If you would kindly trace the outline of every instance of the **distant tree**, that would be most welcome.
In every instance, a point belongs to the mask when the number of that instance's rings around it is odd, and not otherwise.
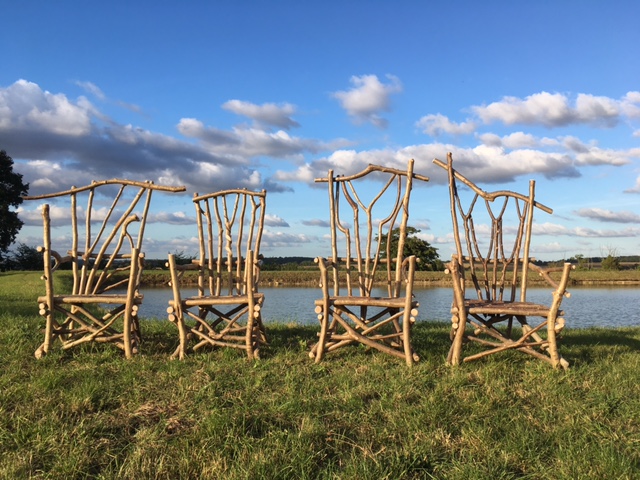
[[[444,269],[444,264],[440,259],[436,248],[430,245],[428,242],[417,237],[420,230],[409,226],[407,229],[407,235],[404,252],[405,256],[415,255],[419,260],[416,266],[417,270],[428,271],[438,271]],[[394,257],[397,255],[397,248],[401,229],[397,228],[391,232],[391,256]],[[383,237],[380,246],[383,252],[386,248],[387,237]]]
[[[602,270],[620,270],[620,261],[618,257],[618,251],[615,247],[607,246],[606,248],[607,252],[607,256],[602,259],[601,265]]]
[[[607,257],[602,260],[601,267],[604,270],[620,270],[620,262],[618,258],[611,255],[608,255]]]
[[[184,251],[175,251],[174,253],[176,264],[179,265],[190,264],[195,257],[194,256],[190,256],[184,253]]]
[[[583,254],[576,254],[575,256],[569,259],[569,262],[578,264],[577,265],[577,269],[580,270],[586,270],[590,269],[590,259],[585,258]]]
[[[5,259],[5,264],[8,270],[22,270],[37,271],[43,269],[43,255],[37,251],[38,250],[23,243],[18,243],[16,247],[8,253]]]
[[[14,241],[16,236],[23,224],[15,211],[12,211],[12,207],[18,207],[23,201],[22,196],[27,195],[28,191],[29,185],[22,182],[22,175],[13,171],[13,160],[4,150],[0,150],[0,264],[6,255],[9,248]]]

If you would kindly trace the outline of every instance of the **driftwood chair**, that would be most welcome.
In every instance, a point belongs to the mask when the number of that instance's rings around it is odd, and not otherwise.
[[[327,183],[329,192],[331,235],[331,257],[314,259],[319,266],[322,297],[315,301],[315,311],[321,327],[318,342],[311,347],[310,356],[320,363],[326,353],[354,343],[359,343],[403,359],[410,367],[418,358],[413,351],[410,340],[410,331],[418,313],[418,303],[412,295],[416,256],[403,256],[409,212],[410,193],[414,179],[428,181],[429,178],[413,173],[414,160],[409,160],[406,171],[373,165],[352,176],[334,176],[333,170],[329,170],[328,176],[314,181]],[[367,194],[366,189],[375,188],[374,194]],[[382,291],[376,291],[376,285],[382,285]]]
[[[88,342],[111,343],[123,350],[127,359],[137,352],[140,340],[137,312],[143,298],[139,290],[144,258],[142,250],[143,237],[153,191],[182,192],[186,187],[168,187],[146,182],[113,179],[95,182],[89,185],[51,194],[23,197],[27,200],[53,199],[52,205],[44,204],[42,210],[44,229],[44,245],[37,249],[43,254],[44,268],[45,295],[38,298],[40,314],[46,318],[44,341],[34,354],[38,359],[49,351],[54,340],[61,340],[63,350]],[[65,254],[52,249],[52,230],[58,222],[58,217],[65,220],[64,240],[70,248]],[[66,264],[70,264],[72,286],[64,288],[67,278],[55,272]]]
[[[195,206],[199,239],[199,256],[189,265],[177,265],[175,255],[169,255],[168,265],[170,270],[173,299],[169,301],[169,320],[178,326],[180,343],[173,356],[183,359],[190,339],[196,340],[193,351],[208,345],[216,347],[229,347],[244,350],[249,359],[258,358],[261,345],[265,344],[266,337],[261,315],[261,308],[264,302],[264,294],[258,292],[259,273],[261,260],[260,247],[264,224],[266,201],[266,191],[255,192],[244,189],[232,189],[204,195],[195,194],[193,201]],[[181,289],[187,287],[185,272],[189,270],[197,270],[197,295],[183,297]]]
[[[507,350],[516,350],[545,361],[556,367],[568,368],[568,362],[561,357],[558,351],[557,338],[565,324],[560,307],[564,296],[570,296],[566,290],[572,265],[566,262],[562,268],[542,269],[534,264],[535,259],[529,256],[534,212],[536,208],[548,213],[553,211],[535,200],[535,181],[530,181],[528,195],[507,191],[485,192],[454,169],[452,156],[449,152],[447,164],[435,158],[434,163],[448,172],[453,233],[456,251],[447,267],[453,278],[452,343],[448,356],[448,363],[456,365],[461,361],[470,361]],[[531,303],[527,298],[527,282],[530,271],[544,278],[553,290],[549,304]],[[481,350],[463,357],[463,345],[474,342]],[[554,271],[562,271],[558,281],[552,279],[549,274]]]

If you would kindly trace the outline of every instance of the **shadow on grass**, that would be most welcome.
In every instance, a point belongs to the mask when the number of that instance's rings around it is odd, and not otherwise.
[[[640,351],[640,328],[633,327],[613,330],[596,328],[573,330],[562,338],[560,345],[561,353],[572,363],[577,360],[587,363],[595,362],[604,355],[610,354],[612,346],[627,351]],[[316,340],[320,327],[297,324],[275,324],[266,324],[268,345],[261,351],[261,358],[265,360],[272,359],[282,352],[289,352],[305,355]],[[423,360],[436,363],[444,360],[450,347],[449,324],[442,322],[418,322],[412,332],[412,342],[414,350]],[[142,325],[143,340],[141,350],[143,355],[171,356],[178,344],[178,334],[165,326],[148,326]],[[242,351],[237,353],[242,356]]]
[[[263,358],[269,358],[275,356],[280,350],[301,351],[308,352],[311,347],[317,340],[320,327],[315,325],[285,324],[266,324],[269,345]],[[449,335],[449,325],[444,323],[428,322],[418,322],[412,330],[412,345],[416,353],[421,357],[433,356],[440,358],[446,355],[450,346]]]
[[[566,358],[572,363],[578,360],[585,363],[592,363],[600,361],[604,357],[608,357],[611,355],[613,346],[616,355],[627,353],[635,353],[640,352],[640,327],[625,327],[616,329],[602,328],[577,329],[567,333],[561,340],[560,348]]]

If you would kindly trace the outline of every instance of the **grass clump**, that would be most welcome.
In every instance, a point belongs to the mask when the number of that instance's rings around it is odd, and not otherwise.
[[[343,349],[316,366],[308,357],[308,345],[316,339],[317,327],[283,323],[267,325],[270,343],[261,360],[249,363],[239,351],[213,350],[191,355],[183,362],[168,360],[177,343],[176,327],[164,321],[142,321],[144,340],[142,354],[128,361],[111,345],[89,345],[63,352],[56,348],[42,360],[35,360],[33,352],[42,340],[35,302],[40,287],[37,276],[19,278],[20,289],[8,290],[14,279],[2,275],[0,283],[0,478],[99,478],[103,479],[250,478],[299,479],[335,478],[444,479],[511,479],[638,478],[640,474],[640,328],[568,330],[562,343],[562,352],[573,364],[568,372],[554,371],[541,362],[513,352],[451,369],[443,364],[449,344],[448,325],[428,322],[417,323],[413,343],[422,360],[412,370],[396,359],[363,348]]]

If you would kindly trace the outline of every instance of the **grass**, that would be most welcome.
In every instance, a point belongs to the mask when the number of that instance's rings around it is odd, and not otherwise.
[[[555,371],[540,362],[512,353],[453,368],[443,365],[448,346],[448,324],[418,323],[414,331],[414,345],[422,360],[412,370],[393,358],[359,348],[343,349],[316,366],[307,355],[307,345],[314,340],[317,328],[290,324],[268,325],[270,345],[259,362],[248,362],[238,351],[218,350],[191,355],[184,362],[168,360],[177,342],[175,327],[167,322],[143,321],[143,353],[128,362],[117,349],[106,345],[87,346],[64,352],[56,348],[42,360],[34,360],[33,352],[41,341],[42,319],[37,316],[35,298],[43,289],[36,273],[0,274],[0,478],[84,479],[199,478],[252,479],[385,479],[513,479],[638,478],[640,474],[640,328],[568,330],[563,337],[562,352],[573,364],[568,372]]]

